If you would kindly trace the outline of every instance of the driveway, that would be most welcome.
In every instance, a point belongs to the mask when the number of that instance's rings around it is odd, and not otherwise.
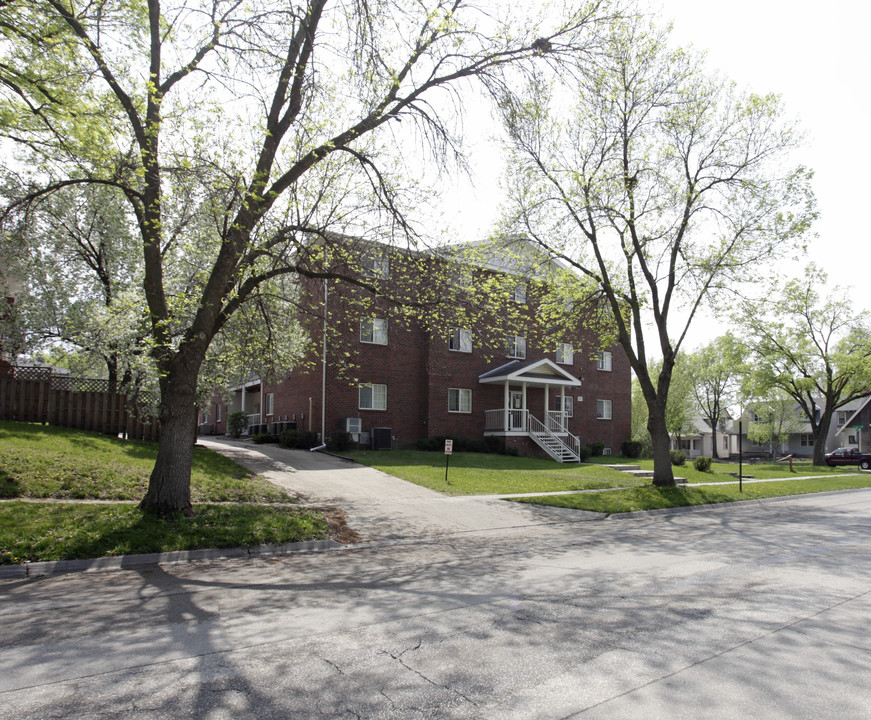
[[[254,445],[250,442],[200,437],[199,443],[231,458],[293,494],[299,494],[309,504],[335,506],[344,511],[348,525],[365,541],[422,538],[466,532],[530,526],[555,522],[582,521],[602,517],[598,514],[507,502],[496,497],[449,497],[368,467],[316,452],[284,449],[272,444]]]

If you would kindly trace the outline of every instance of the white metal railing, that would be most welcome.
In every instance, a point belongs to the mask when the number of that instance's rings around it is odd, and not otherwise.
[[[548,411],[546,415],[545,421],[549,430],[553,432],[567,432],[566,423],[567,414],[560,411]]]
[[[550,447],[540,438],[545,437],[556,446],[562,445],[566,447],[578,458],[580,454],[580,439],[568,431],[565,425],[559,422],[564,414],[556,411],[547,414],[547,422],[543,422],[525,410],[499,408],[485,411],[485,431],[524,432],[532,435],[538,444],[542,447],[555,459],[563,461],[554,447]]]
[[[503,408],[501,409],[485,410],[485,430],[496,431],[516,431],[523,432],[527,431],[527,424],[528,410],[508,409]]]
[[[529,426],[529,436],[554,459],[560,462],[565,462],[567,459],[564,455],[565,450],[571,448],[561,438],[548,429],[547,424],[530,415],[528,420]],[[577,461],[579,456],[575,452],[571,459]]]
[[[548,411],[547,418],[547,425],[549,430],[563,434],[567,437],[559,438],[565,442],[576,455],[580,455],[580,442],[579,437],[574,435],[568,430],[567,423],[567,419],[568,415],[560,411]]]
[[[556,431],[547,426],[554,424],[554,418],[548,418],[548,423],[542,423],[532,416],[530,416],[529,425],[529,429],[531,433],[547,434],[553,437],[562,444],[564,444],[579,460],[580,454],[580,438],[574,435],[563,425],[559,425]],[[559,432],[559,437],[554,433]],[[556,415],[563,415],[557,412]]]
[[[247,415],[248,425],[249,429],[252,425],[256,425],[261,424],[260,413],[256,413]]]

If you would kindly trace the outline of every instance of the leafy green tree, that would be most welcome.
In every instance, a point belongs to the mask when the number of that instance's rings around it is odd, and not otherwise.
[[[703,418],[712,429],[713,456],[719,457],[717,435],[721,420],[728,416],[728,409],[737,402],[741,376],[745,369],[741,356],[740,348],[732,335],[727,333],[686,356],[689,380],[695,404]]]
[[[801,418],[796,411],[795,402],[790,396],[775,387],[765,399],[752,401],[748,406],[749,411],[747,417],[747,439],[759,445],[768,445],[770,456],[775,457],[777,447],[788,441],[790,435],[800,430],[802,426]]]
[[[751,379],[759,395],[768,390],[778,390],[790,397],[809,423],[814,440],[814,465],[825,464],[825,443],[835,411],[850,402],[868,394],[871,389],[871,326],[868,311],[858,311],[841,288],[829,284],[827,274],[814,265],[808,265],[802,278],[789,281],[782,286],[774,284],[762,299],[744,303],[736,319],[741,325],[752,371]]]
[[[674,368],[688,330],[702,304],[757,278],[777,255],[797,249],[815,214],[809,172],[783,162],[799,140],[793,125],[784,121],[777,97],[739,93],[730,82],[703,73],[701,58],[686,50],[669,48],[666,33],[650,27],[646,19],[635,18],[611,25],[602,50],[594,59],[580,57],[577,72],[557,78],[533,77],[522,90],[500,88],[499,103],[514,153],[509,178],[512,201],[504,232],[525,235],[597,286],[647,403],[656,485],[675,484],[670,460],[667,406]],[[663,358],[659,374],[651,373],[650,353]]]
[[[651,450],[649,433],[647,427],[648,410],[646,401],[637,378],[633,377],[631,383],[631,433],[632,439],[642,442],[646,451]]]
[[[114,388],[131,382],[134,370],[130,360],[137,349],[141,355],[145,330],[144,315],[140,312],[131,317],[127,306],[131,294],[136,295],[138,263],[137,250],[129,222],[112,189],[105,186],[92,186],[83,188],[65,188],[36,202],[19,225],[0,238],[4,254],[15,254],[22,288],[16,300],[19,324],[25,339],[20,351],[32,353],[49,350],[52,357],[73,356],[78,368],[90,376],[106,376]],[[15,196],[15,188],[8,188],[5,195]]]
[[[685,434],[694,433],[698,430],[695,425],[696,413],[691,376],[690,375],[686,355],[681,353],[674,364],[666,408],[666,426],[669,433],[678,439]],[[661,373],[662,363],[656,363],[653,368],[653,375],[655,376]]]
[[[352,278],[374,293],[379,283],[359,280],[361,266],[340,268],[325,261],[336,237],[362,236],[367,240],[418,239],[407,213],[419,199],[416,170],[405,171],[409,146],[430,148],[432,162],[444,167],[463,150],[451,115],[460,105],[457,94],[475,79],[499,88],[509,65],[530,72],[592,49],[596,26],[611,19],[611,5],[601,0],[584,3],[556,17],[542,10],[494,12],[467,0],[401,0],[329,2],[325,0],[179,0],[175,2],[107,0],[81,4],[58,0],[7,3],[3,10],[0,114],[3,136],[27,153],[29,188],[15,210],[63,188],[96,184],[111,187],[124,197],[136,221],[149,348],[159,381],[161,436],[159,452],[142,507],[165,514],[191,511],[189,483],[198,378],[213,340],[264,284],[284,275]]]

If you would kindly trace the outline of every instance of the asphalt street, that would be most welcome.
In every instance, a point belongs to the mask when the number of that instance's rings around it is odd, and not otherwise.
[[[383,540],[321,553],[181,564],[0,582],[0,717],[5,718],[575,718],[871,718],[871,552],[871,491],[860,490],[690,513],[574,521],[531,514],[527,523],[418,538]]]

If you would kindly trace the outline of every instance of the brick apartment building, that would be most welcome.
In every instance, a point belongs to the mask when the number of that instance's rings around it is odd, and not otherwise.
[[[229,389],[229,401],[212,403],[201,412],[201,432],[225,433],[227,412],[245,411],[252,426],[294,423],[293,427],[321,432],[350,431],[362,445],[382,447],[413,447],[419,439],[446,435],[469,438],[498,437],[524,454],[545,454],[562,461],[576,461],[579,446],[600,440],[608,452],[618,452],[620,443],[630,435],[630,368],[620,346],[601,350],[597,335],[569,312],[557,321],[544,319],[544,303],[548,288],[541,259],[526,244],[523,253],[535,263],[510,261],[490,247],[462,261],[440,255],[391,251],[369,247],[359,254],[360,278],[391,286],[384,294],[405,299],[399,306],[343,280],[302,280],[300,287],[305,311],[299,317],[309,336],[309,349],[300,365],[280,382],[268,383],[252,372],[245,381]]]

